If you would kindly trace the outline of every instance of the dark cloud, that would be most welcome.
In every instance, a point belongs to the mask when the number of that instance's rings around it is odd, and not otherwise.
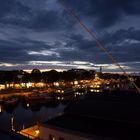
[[[114,58],[118,60],[118,62],[125,62],[129,61],[132,62],[138,60],[140,60],[140,54],[139,56],[140,48],[140,30],[135,30],[134,28],[130,28],[127,30],[122,29],[112,33],[105,33],[100,39],[101,42],[114,57]],[[73,35],[69,36],[69,39],[67,39],[65,47],[71,48],[75,48],[75,50],[65,53],[66,52],[62,52],[63,57],[68,57],[66,58],[70,59],[69,56],[77,60],[77,59],[84,60],[84,59],[92,62],[100,63],[109,62],[107,63],[112,63],[104,52],[91,40],[86,39],[86,38],[81,35],[77,34],[71,34]]]
[[[14,11],[13,10],[13,9],[17,10],[17,7],[19,11],[24,10],[26,10],[26,8],[20,4],[20,3],[15,0],[11,0],[13,1],[9,0],[5,1],[6,0],[1,0],[0,3],[0,16],[1,18],[5,16],[7,14]]]
[[[29,28],[37,30],[45,29],[53,31],[65,29],[68,27],[69,27],[69,26],[64,18],[63,18],[55,11],[41,11],[31,19],[31,22],[28,26]]]
[[[138,60],[139,62],[140,58],[139,52],[140,50],[140,30],[137,30],[131,27],[127,30],[122,29],[110,34],[109,33],[105,34],[101,40],[103,40],[104,44],[106,45],[108,50],[112,53],[119,62],[125,62],[129,61],[132,62]]]
[[[126,15],[139,16],[140,14],[140,1],[136,0],[106,0],[108,1],[100,0],[68,0],[70,1],[62,0],[54,1],[54,7],[52,7],[46,2],[50,0],[41,0],[40,2],[36,0],[35,1],[19,0],[1,0],[0,5],[0,22],[4,24],[16,25],[36,30],[44,29],[51,30],[57,30],[68,29],[72,28],[75,23],[71,16],[71,19],[61,5],[59,1],[63,1],[69,5],[79,16],[85,19],[89,18],[90,20],[90,24],[100,28],[103,27],[109,27],[123,20],[125,14]]]
[[[33,7],[38,4],[38,1],[34,1],[34,4],[32,1],[28,3],[32,3],[33,5],[32,7],[28,4],[25,4],[25,3],[18,0],[14,0],[12,1],[10,0],[6,1],[2,0],[0,6],[0,23],[4,24],[5,26],[6,24],[9,25],[22,27],[39,31],[46,30],[53,31],[65,29],[66,30],[73,27],[73,23],[72,23],[67,20],[68,19],[65,14],[64,12],[60,12],[63,10],[57,11],[54,9],[50,10],[52,9],[47,10],[47,6],[46,4],[46,9],[44,8],[36,9],[38,8],[32,8]],[[44,3],[45,4],[45,1],[41,1]],[[45,5],[43,6],[45,7]]]
[[[39,52],[41,50],[45,50],[50,48],[50,46],[43,42],[35,41],[27,39],[23,38],[25,39],[21,38],[23,39],[18,39],[10,41],[0,40],[0,61],[3,62],[19,63],[23,64],[27,61],[35,60],[39,60],[41,59],[42,61],[42,57],[40,57],[40,58],[34,55],[29,55],[28,52],[33,51]]]
[[[26,21],[27,17],[30,17],[30,9],[27,7],[21,4],[19,1],[15,0],[8,0],[4,1],[6,0],[1,0],[0,3],[0,22],[6,24],[12,24],[16,25],[21,24],[21,25]]]
[[[99,49],[95,43],[81,28],[72,16],[71,16],[65,11],[63,7],[58,0],[1,0],[0,4],[0,63],[27,64],[33,61],[84,61],[94,63],[103,64],[108,63],[112,63],[109,59],[106,54]],[[93,29],[102,31],[98,35],[101,41],[113,55],[117,60],[117,61],[134,68],[138,69],[136,61],[140,61],[140,54],[139,56],[140,48],[140,29],[136,28],[134,25],[138,25],[136,26],[139,27],[138,23],[134,23],[139,17],[140,13],[140,0],[105,0],[60,0],[66,2],[69,7],[74,10],[77,15],[81,18],[84,23]],[[128,24],[127,25],[128,29],[118,24],[122,22],[126,23],[125,18],[127,17]],[[134,27],[130,27],[131,23],[132,23]],[[131,17],[136,20],[133,21]]]
[[[90,22],[93,22],[94,26],[99,27],[109,27],[115,24],[124,18],[123,16],[126,15],[132,15],[139,16],[140,14],[140,1],[136,0],[105,0],[107,1],[101,0],[71,0],[67,1],[65,0],[61,0],[59,1],[64,1],[68,5],[82,17],[88,17],[90,18]]]

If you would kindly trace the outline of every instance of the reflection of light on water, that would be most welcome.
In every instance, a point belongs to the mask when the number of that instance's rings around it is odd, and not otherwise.
[[[15,131],[14,126],[14,117],[11,117],[11,125],[12,129],[11,127],[12,131]]]
[[[25,129],[25,125],[23,123],[23,128],[21,129]]]
[[[2,106],[0,104],[0,114],[2,111]]]
[[[30,106],[28,102],[27,105],[28,108]]]
[[[23,105],[21,101],[15,108],[17,108],[12,112],[10,114],[6,111],[8,110],[3,110],[6,108],[4,108],[3,104],[0,104],[0,108],[2,111],[2,113],[0,113],[0,117],[1,127],[3,127],[9,130],[9,129],[14,132],[16,132],[23,128],[24,129],[25,129],[29,126],[35,123],[36,121],[37,120],[43,122],[45,122],[47,119],[56,117],[57,115],[58,117],[58,113],[62,112],[65,107],[65,105],[63,104],[53,104],[52,106],[42,105],[40,110],[38,111],[32,111],[32,110],[28,108],[30,108],[31,105],[28,101],[23,103],[26,103],[24,104]],[[7,106],[9,107],[5,109],[14,109],[13,108],[13,106]],[[33,130],[35,134],[36,133],[35,130],[37,129],[39,128],[37,128]],[[28,102],[29,103],[29,107],[26,106],[28,106]],[[38,134],[34,135],[37,136],[37,135]],[[0,139],[1,140],[1,136]],[[39,134],[40,136],[40,133]]]

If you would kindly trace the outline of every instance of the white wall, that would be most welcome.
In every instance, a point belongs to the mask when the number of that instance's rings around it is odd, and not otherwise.
[[[92,140],[87,138],[86,138],[74,135],[74,134],[67,133],[62,131],[57,130],[44,127],[41,126],[40,129],[40,138],[44,140],[48,140],[49,136],[50,133],[52,135],[56,138],[53,140],[59,140],[59,137],[63,137],[64,139],[65,140]]]
[[[117,140],[115,139],[106,137],[98,136],[94,136],[94,138],[92,134],[92,138],[81,137],[83,136],[79,135],[78,137],[78,133],[74,132],[76,133],[71,133],[68,131],[63,131],[59,129],[55,129],[48,127],[44,126],[46,127],[41,126],[40,129],[40,138],[43,140],[48,140],[49,136],[50,133],[52,135],[56,138],[52,140],[59,140],[59,137],[63,137],[64,139],[65,140]]]

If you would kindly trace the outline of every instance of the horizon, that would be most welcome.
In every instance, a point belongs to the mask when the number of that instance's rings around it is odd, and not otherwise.
[[[33,68],[36,69],[37,69],[41,72],[47,72],[53,70],[58,71],[56,72],[61,72],[68,71],[76,68],[68,69],[43,69]],[[33,69],[12,69],[10,70],[0,70],[1,71],[18,71],[22,70],[26,72],[31,73]],[[125,75],[124,72],[119,72],[107,71],[102,71],[102,73],[106,74],[104,73],[115,74]],[[126,70],[126,74],[135,74],[132,76],[140,76],[140,72],[136,71],[138,72],[127,72]],[[95,70],[96,73],[99,73],[100,71],[101,70],[89,69],[82,69],[87,71],[94,70]]]

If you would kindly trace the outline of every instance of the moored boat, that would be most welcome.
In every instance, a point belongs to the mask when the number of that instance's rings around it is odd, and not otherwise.
[[[29,95],[30,96],[25,97],[25,100],[31,102],[41,102],[45,103],[46,102],[54,100],[53,99],[52,95],[49,93],[45,93],[41,92],[43,93],[38,92],[34,92]]]
[[[59,88],[59,90],[58,88],[54,94],[55,99],[58,100],[71,100],[74,96],[74,90],[71,88]]]
[[[7,105],[16,105],[14,104],[18,103],[18,98],[16,97],[12,97],[10,98],[9,98],[5,100],[4,99],[4,104]]]

